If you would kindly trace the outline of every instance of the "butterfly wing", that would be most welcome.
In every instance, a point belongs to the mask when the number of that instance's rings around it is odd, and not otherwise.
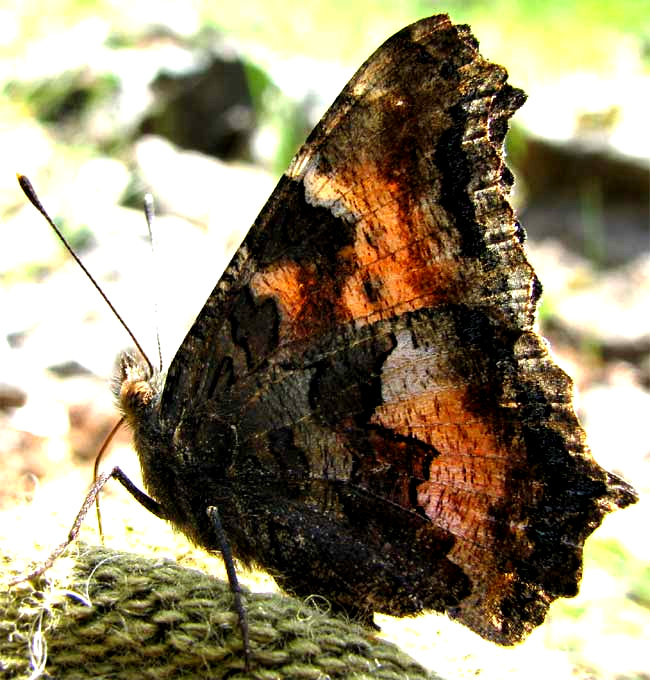
[[[575,594],[580,576],[584,540],[611,508],[634,502],[633,490],[594,463],[573,410],[570,379],[554,364],[533,325],[540,286],[522,248],[523,233],[506,198],[513,179],[504,163],[502,147],[509,117],[524,101],[523,93],[506,84],[506,70],[481,58],[469,30],[439,15],[413,24],[392,37],[360,68],[297,154],[212,293],[169,368],[160,406],[161,430],[174,434],[187,458],[187,482],[204,504],[222,502],[224,522],[237,555],[270,568],[283,586],[305,596],[315,591],[352,610],[407,614],[426,609],[444,610],[483,636],[506,645],[516,641],[541,622],[553,598]]]

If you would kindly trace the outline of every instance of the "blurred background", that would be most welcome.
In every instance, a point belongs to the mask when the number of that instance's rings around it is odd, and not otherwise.
[[[618,680],[650,679],[650,543],[648,539],[650,474],[650,167],[650,4],[647,0],[513,1],[399,2],[185,2],[3,0],[0,4],[0,446],[0,521],[3,550],[33,542],[45,551],[61,540],[83,497],[97,450],[116,418],[108,383],[117,354],[130,344],[127,336],[17,187],[15,172],[27,173],[63,232],[153,358],[158,331],[166,364],[296,149],[360,64],[390,35],[418,18],[446,11],[456,23],[469,23],[485,57],[508,68],[511,81],[529,94],[508,138],[509,161],[518,179],[513,198],[528,234],[530,257],[545,288],[539,322],[561,365],[575,378],[579,412],[598,463],[630,480],[643,497],[638,506],[613,514],[588,542],[581,595],[555,604],[547,622],[518,648],[504,651],[439,617],[381,622],[383,632],[426,665],[449,677],[592,678]],[[149,517],[119,488],[110,488],[104,505],[110,546],[141,525],[167,531],[162,523]],[[152,258],[141,206],[145,191],[156,200],[155,254]],[[137,479],[137,463],[124,435],[115,446],[109,464],[119,464]],[[191,561],[189,548],[169,532],[155,537],[161,549]],[[98,541],[92,520],[84,530],[87,541]]]

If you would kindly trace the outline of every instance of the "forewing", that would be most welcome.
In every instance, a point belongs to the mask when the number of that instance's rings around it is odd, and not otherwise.
[[[458,303],[484,309],[494,320],[515,328],[531,328],[538,285],[521,247],[522,232],[505,197],[513,180],[503,162],[502,147],[508,119],[525,98],[522,92],[507,86],[505,70],[482,59],[466,26],[453,26],[445,16],[422,20],[395,35],[374,53],[351,80],[297,154],[215,288],[171,364],[163,397],[163,418],[170,424],[219,391],[232,362],[238,380],[262,366],[280,349],[292,343],[318,337],[335,326],[353,322],[357,327],[419,309]],[[214,340],[224,330],[241,353],[237,358]]]

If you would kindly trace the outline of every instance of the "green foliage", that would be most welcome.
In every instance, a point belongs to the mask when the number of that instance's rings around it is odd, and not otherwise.
[[[583,244],[583,254],[598,268],[604,268],[607,254],[606,252],[607,244],[603,214],[603,203],[602,186],[593,179],[582,184],[579,197],[580,201]]]
[[[618,581],[628,583],[627,597],[640,606],[650,610],[650,566],[631,556],[627,552],[619,542],[613,539],[594,542],[592,559]]]
[[[592,549],[589,555],[589,559],[600,567],[606,570],[609,574],[617,579],[625,580],[629,577],[631,569],[635,568],[634,561],[620,543],[614,539],[607,539],[605,540],[593,541]]]
[[[59,218],[58,223],[66,239],[71,247],[78,255],[82,254],[92,246],[95,239],[93,229],[87,224],[71,226]],[[61,245],[62,250],[65,247]]]
[[[390,0],[364,0],[352,3],[347,0],[316,0],[306,3],[301,0],[283,0],[279,2],[252,0],[241,3],[222,3],[211,0],[199,0],[188,5],[188,12],[197,7],[203,21],[246,40],[257,41],[278,52],[306,55],[314,58],[339,59],[352,63],[367,56],[368,49],[405,24],[434,13],[448,12],[454,21],[498,27],[501,35],[508,36],[523,60],[531,49],[531,35],[536,34],[535,49],[544,48],[545,58],[552,63],[560,45],[570,44],[574,54],[591,55],[610,44],[600,45],[604,34],[627,34],[637,38],[642,44],[650,39],[650,0],[583,0],[573,3],[557,0],[442,0],[433,3],[428,0],[407,0],[397,3]],[[133,3],[122,0],[107,2],[103,0],[65,0],[48,4],[38,0],[22,0],[18,20],[19,34],[27,41],[48,35],[86,19],[103,18],[110,22],[113,34],[117,35],[132,24]]]
[[[636,572],[631,580],[628,597],[641,606],[650,610],[650,566],[646,565],[638,570]]]
[[[54,78],[47,78],[31,82],[10,81],[4,85],[5,94],[14,100],[22,100],[38,120],[47,123],[65,124],[69,122],[79,122],[85,113],[101,102],[109,100],[116,95],[119,84],[113,75],[90,76],[82,71],[68,71]]]

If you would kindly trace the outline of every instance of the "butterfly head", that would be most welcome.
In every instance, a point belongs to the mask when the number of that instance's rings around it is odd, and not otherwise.
[[[151,374],[149,366],[146,361],[129,352],[125,352],[119,357],[117,371],[113,384],[113,390],[119,406],[129,424],[133,426],[137,421],[141,420],[143,413],[150,410],[155,402],[158,394],[156,376]]]

